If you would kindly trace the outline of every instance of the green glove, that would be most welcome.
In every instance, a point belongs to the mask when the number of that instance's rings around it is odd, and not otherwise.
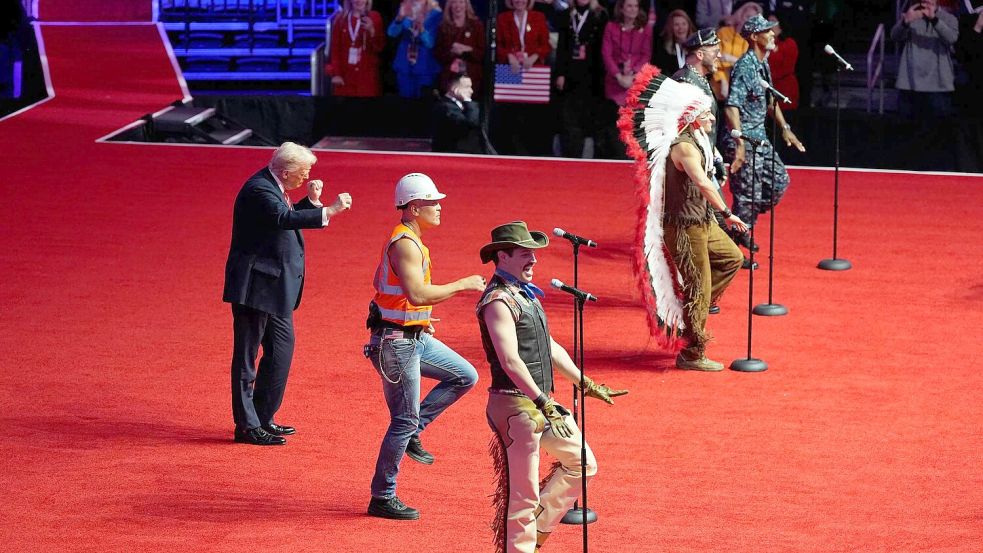
[[[615,397],[628,394],[628,390],[614,390],[604,384],[597,385],[595,382],[584,374],[584,392],[585,396],[591,397],[602,400],[609,404],[614,405],[613,397]]]
[[[555,436],[561,438],[568,438],[572,436],[572,431],[565,421],[564,418],[570,414],[569,411],[544,394],[542,394],[534,401],[537,407],[548,421]]]

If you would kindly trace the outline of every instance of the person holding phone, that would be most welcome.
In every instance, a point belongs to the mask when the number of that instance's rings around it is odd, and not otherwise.
[[[471,77],[464,72],[453,75],[448,82],[446,93],[434,106],[432,150],[436,152],[468,153],[479,154],[486,153],[482,139],[480,121],[480,109],[477,102],[471,101],[474,93]]]
[[[954,69],[951,53],[959,35],[958,21],[954,15],[938,7],[937,0],[916,0],[909,4],[891,31],[891,38],[903,44],[896,86],[899,91],[899,111],[904,118],[917,117],[923,119],[933,119],[953,115],[952,93],[955,87]]]

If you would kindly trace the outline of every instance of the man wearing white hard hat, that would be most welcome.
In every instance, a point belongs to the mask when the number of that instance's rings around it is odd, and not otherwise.
[[[401,178],[396,186],[394,203],[401,216],[385,244],[374,279],[375,296],[370,304],[367,326],[372,334],[364,352],[379,373],[391,420],[381,446],[371,487],[372,498],[368,508],[368,515],[399,520],[419,519],[419,511],[402,503],[396,495],[396,479],[404,452],[415,461],[430,465],[435,458],[421,446],[419,435],[433,420],[474,386],[479,378],[475,369],[470,363],[434,337],[432,306],[465,291],[482,292],[485,286],[485,279],[476,274],[445,284],[432,284],[429,249],[421,241],[425,232],[440,225],[441,199],[445,198],[430,178],[422,173],[411,173]],[[440,381],[421,402],[420,397],[420,377],[432,378]]]

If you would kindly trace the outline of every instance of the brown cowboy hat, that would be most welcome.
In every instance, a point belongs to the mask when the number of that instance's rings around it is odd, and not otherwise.
[[[493,260],[496,251],[517,247],[536,249],[546,247],[549,243],[548,237],[545,233],[537,231],[529,231],[525,222],[520,220],[494,227],[491,232],[492,241],[481,248],[480,253],[482,263],[487,263]]]

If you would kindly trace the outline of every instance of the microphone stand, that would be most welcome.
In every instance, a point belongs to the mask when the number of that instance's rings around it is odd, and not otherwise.
[[[581,369],[581,380],[579,389],[575,384],[573,388],[573,418],[580,424],[582,452],[582,478],[583,486],[582,495],[584,504],[583,508],[579,508],[577,501],[561,520],[561,524],[584,525],[584,552],[587,547],[587,532],[586,525],[597,521],[597,514],[586,506],[586,460],[585,419],[583,411],[584,395],[584,373],[583,362],[584,358],[583,339],[583,310],[584,300],[574,295],[573,344],[574,363]],[[574,263],[573,278],[573,288],[579,288],[579,252],[581,244],[573,241],[573,259]],[[578,420],[578,405],[580,415]]]
[[[834,271],[840,271],[852,269],[852,264],[846,259],[837,258],[838,220],[838,203],[839,181],[840,155],[840,113],[841,109],[840,100],[840,68],[837,64],[836,73],[836,94],[835,123],[834,190],[833,247],[833,254],[832,258],[823,259],[818,264],[819,269]]]
[[[768,297],[768,302],[754,307],[753,314],[761,316],[781,316],[788,314],[788,310],[784,305],[773,303],[774,252],[775,214],[776,203],[774,198],[775,160],[777,153],[777,119],[773,111],[772,118],[772,134],[771,179],[769,183],[770,205],[769,252]],[[766,91],[775,103],[774,109],[778,110],[778,99],[770,91]],[[752,244],[754,244],[752,227]]]
[[[747,358],[737,359],[732,362],[729,368],[732,370],[742,372],[761,372],[767,370],[767,364],[762,360],[751,357],[752,340],[753,308],[753,283],[755,270],[749,270],[748,310]],[[752,200],[756,196],[757,188],[755,168],[757,146],[749,140],[744,142],[751,144],[752,151],[751,160]],[[751,267],[754,267],[754,252],[753,248],[749,248],[749,259]],[[750,239],[752,244],[754,244],[755,225],[751,225],[750,230]]]

